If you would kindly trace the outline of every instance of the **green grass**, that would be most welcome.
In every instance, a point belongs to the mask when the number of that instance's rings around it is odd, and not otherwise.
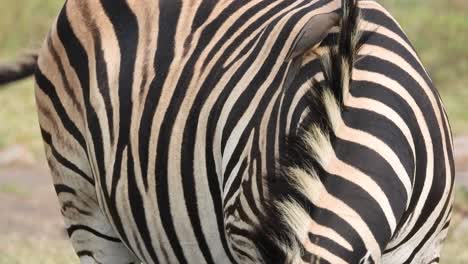
[[[31,50],[35,50],[40,47],[54,19],[64,2],[63,0],[2,0],[0,11],[0,61],[7,61],[13,59],[23,52]],[[4,148],[12,144],[21,144],[30,148],[37,156],[42,154],[42,143],[38,126],[34,97],[33,80],[27,80],[4,87],[0,87],[0,149]]]
[[[441,94],[443,101],[446,106],[452,128],[454,135],[468,135],[468,78],[466,81],[467,87],[454,90],[442,90]],[[468,70],[466,73],[468,76]]]
[[[464,0],[381,0],[382,4],[389,9],[402,26],[415,48],[439,91],[447,108],[454,134],[468,134],[468,73],[468,22],[467,18],[468,10],[468,1]]]
[[[13,195],[20,197],[28,197],[28,192],[26,188],[23,188],[26,186],[21,186],[17,184],[13,183],[4,183],[0,184],[0,194],[4,194]]]
[[[37,118],[34,95],[33,82],[32,80],[25,80],[0,89],[0,120],[2,120],[0,127],[0,149],[1,149],[13,144],[19,144],[24,145],[31,149],[36,156],[42,154],[42,142]]]
[[[2,0],[0,12],[0,57],[2,60],[7,59],[12,59],[18,54],[25,50],[35,50],[40,46],[49,28],[64,2],[59,0]]]

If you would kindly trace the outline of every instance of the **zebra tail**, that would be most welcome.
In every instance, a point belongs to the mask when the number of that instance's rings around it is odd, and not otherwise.
[[[36,52],[32,52],[22,55],[19,59],[14,62],[10,63],[0,64],[0,86],[5,85],[18,80],[26,78],[33,75],[36,69],[37,65],[37,60],[38,56]]]
[[[308,240],[310,216],[324,186],[320,175],[325,163],[333,152],[333,139],[344,107],[344,102],[349,92],[354,62],[360,48],[358,26],[360,15],[356,0],[344,0],[342,4],[342,17],[337,38],[337,45],[328,47],[321,57],[321,64],[324,80],[320,82],[316,80],[311,81],[310,100],[310,112],[303,122],[297,135],[287,138],[288,152],[281,159],[278,175],[267,180],[266,184],[270,195],[265,210],[265,215],[261,216],[256,232],[257,247],[265,263],[311,263],[317,258],[305,250],[303,242]]]

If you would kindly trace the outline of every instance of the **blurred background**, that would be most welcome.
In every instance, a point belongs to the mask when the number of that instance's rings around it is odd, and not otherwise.
[[[0,264],[31,263],[79,263],[74,255],[65,233],[43,153],[34,100],[33,80],[29,79],[0,89]],[[439,90],[447,109],[454,134],[457,171],[456,204],[449,236],[444,247],[441,263],[468,263],[468,87],[468,0],[381,0],[380,2],[392,12],[407,33]],[[12,60],[17,56],[29,50],[34,50],[39,47],[64,0],[2,0],[0,7],[0,57],[2,61]]]

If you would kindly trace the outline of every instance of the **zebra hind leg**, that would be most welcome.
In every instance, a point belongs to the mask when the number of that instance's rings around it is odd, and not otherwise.
[[[66,229],[76,253],[80,259],[81,264],[102,263],[140,263],[124,245],[117,236],[100,207],[96,195],[92,178],[86,176],[85,170],[80,168],[79,163],[69,157],[65,157],[63,149],[46,139],[46,149],[49,165],[53,178],[55,190],[57,194],[62,214],[66,224]],[[47,132],[43,131],[44,134],[48,137]]]
[[[50,63],[44,55],[36,76],[37,87],[36,92],[36,99],[39,112],[39,120],[47,158],[61,209],[65,222],[68,234],[75,250],[82,263],[140,263],[121,241],[112,227],[102,209],[96,194],[95,182],[87,156],[86,144],[78,127],[81,122],[78,116],[72,114],[78,112],[73,104],[63,104],[56,94],[63,94],[62,87],[58,81],[54,80],[54,76],[61,76],[52,71],[53,67],[47,67]],[[65,119],[69,122],[61,122]]]

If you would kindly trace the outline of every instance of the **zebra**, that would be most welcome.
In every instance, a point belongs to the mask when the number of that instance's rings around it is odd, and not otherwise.
[[[82,263],[439,263],[442,243],[447,234],[452,212],[454,172],[450,126],[440,96],[405,34],[391,14],[378,3],[368,0],[237,0],[111,1],[69,0],[64,6],[51,29],[39,54],[35,76],[38,115],[47,158],[71,242]]]

